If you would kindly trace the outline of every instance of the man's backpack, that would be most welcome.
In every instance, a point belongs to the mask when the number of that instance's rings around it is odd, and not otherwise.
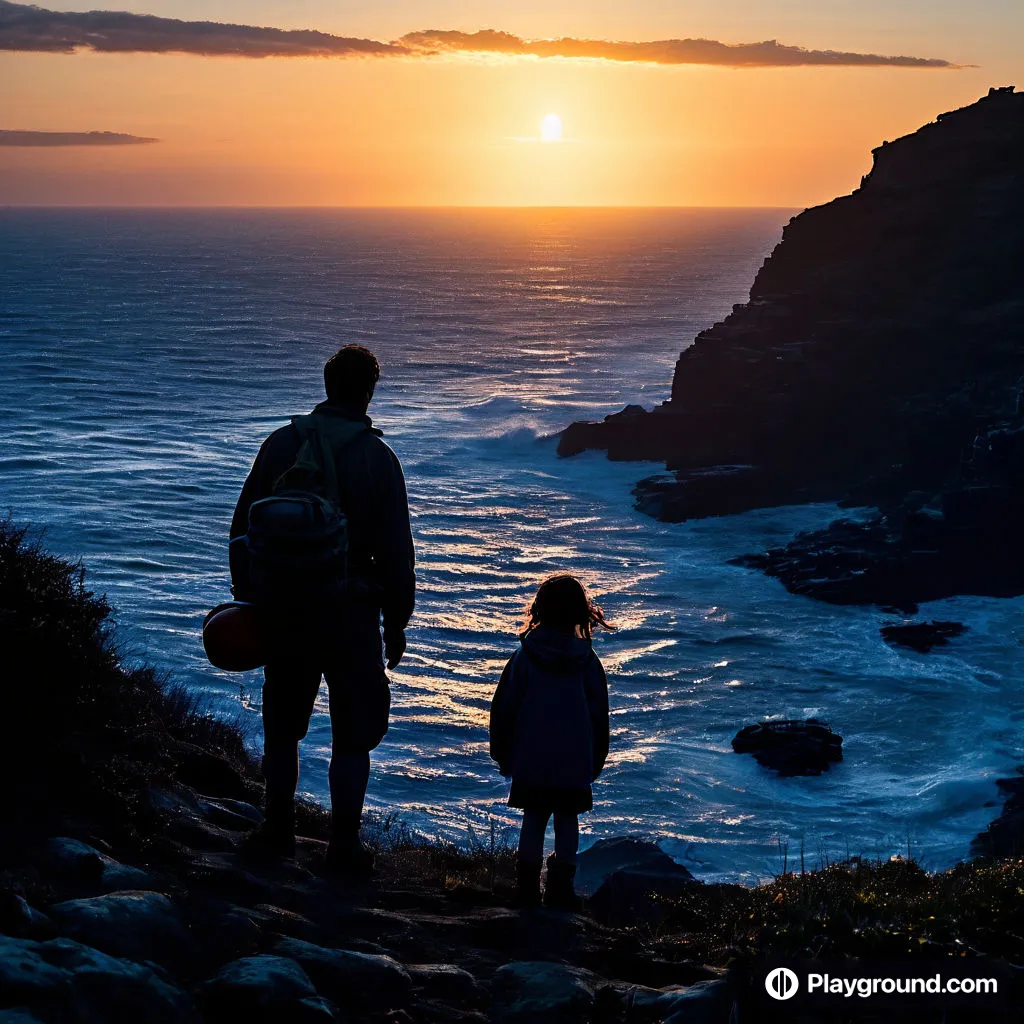
[[[250,593],[254,602],[300,610],[303,606],[344,597],[348,582],[348,520],[343,508],[335,461],[338,451],[370,428],[363,422],[312,414],[291,419],[300,436],[300,445],[294,464],[275,481],[271,496],[255,502],[250,507],[246,539]]]

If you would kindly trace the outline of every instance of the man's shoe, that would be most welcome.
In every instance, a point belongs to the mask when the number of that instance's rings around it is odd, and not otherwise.
[[[357,838],[331,838],[324,860],[322,873],[326,876],[344,878],[368,878],[375,874],[375,855]]]
[[[535,861],[522,859],[517,859],[516,872],[516,888],[515,903],[518,908],[532,908],[541,906],[541,899],[540,878],[543,862],[539,859]]]
[[[551,854],[547,861],[547,877],[543,901],[545,907],[576,912],[582,909],[582,899],[575,893],[573,882],[576,871],[576,864],[559,863],[556,854]]]
[[[239,853],[246,858],[258,860],[293,859],[295,855],[296,844],[294,828],[273,824],[265,821],[248,834],[239,846]]]

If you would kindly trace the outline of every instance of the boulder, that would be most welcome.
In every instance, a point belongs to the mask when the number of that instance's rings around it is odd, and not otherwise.
[[[664,1018],[664,1024],[732,1024],[734,1000],[730,985],[724,979],[697,983],[680,992],[673,1000],[669,1008],[670,1014]]]
[[[0,1002],[18,1004],[25,1020],[34,1020],[36,1011],[46,1020],[73,1020],[78,1024],[104,1024],[111,1021],[144,1021],[148,1024],[197,1024],[198,1018],[194,1005],[186,995],[148,966],[112,957],[66,938],[44,942],[0,937]]]
[[[68,980],[67,972],[47,961],[40,950],[41,944],[32,940],[18,939],[0,936],[0,1001],[9,1004],[30,1003],[43,998],[62,987]]]
[[[492,1004],[491,1019],[497,1024],[571,1024],[588,1021],[595,1001],[595,993],[603,983],[602,979],[588,971],[558,963],[530,961],[508,963],[495,972],[492,982]]]
[[[578,855],[575,884],[578,891],[589,894],[595,892],[605,880],[618,870],[637,867],[670,871],[679,866],[655,842],[640,835],[626,835],[599,840]]]
[[[97,948],[113,956],[136,960],[151,960],[177,968],[186,957],[190,946],[190,939],[173,904],[162,894],[149,891],[124,891],[88,898],[70,900],[55,904],[50,911],[57,929],[69,937]]]
[[[217,799],[198,796],[198,809],[215,825],[234,830],[248,830],[264,822],[264,815],[260,809],[249,803],[224,797]]]
[[[930,622],[883,626],[880,631],[884,640],[891,645],[908,649],[921,653],[927,653],[934,647],[947,645],[950,639],[958,637],[967,631],[967,627],[960,623],[947,621],[932,621]]]
[[[220,964],[257,953],[260,945],[261,929],[249,914],[242,908],[234,907],[213,918],[201,938],[202,957],[204,962]]]
[[[0,933],[17,937],[44,939],[52,937],[55,933],[52,922],[46,915],[30,906],[22,896],[9,890],[0,890]]]
[[[148,872],[120,862],[81,840],[68,837],[51,837],[45,844],[43,854],[43,864],[57,879],[88,885],[91,889],[109,892],[117,890],[150,888],[154,880]]]
[[[234,960],[223,967],[210,979],[199,986],[198,998],[206,1024],[280,1024],[327,1024],[335,1019],[325,1000],[320,997],[306,973],[293,959],[277,956],[259,955]]]
[[[197,1024],[198,1015],[190,998],[173,984],[158,966],[134,963],[129,960],[110,957],[99,951],[62,938],[42,945],[49,947],[49,960],[70,972],[70,1004],[79,1009],[78,1017],[83,1024],[104,1024],[111,1021],[144,1021],[148,1024]]]
[[[354,1005],[366,1009],[389,1009],[405,1005],[408,1001],[413,982],[408,971],[391,957],[323,947],[297,938],[284,938],[274,946],[274,955],[295,961],[315,984],[318,990],[334,1002],[345,1007]]]
[[[782,776],[798,776],[819,775],[833,763],[842,760],[842,737],[834,733],[826,722],[811,718],[806,720],[768,720],[743,728],[732,740],[733,750],[738,753],[752,753],[760,765],[777,771]]]
[[[687,986],[679,985],[668,986],[658,989],[636,985],[625,988],[614,986],[619,1016],[637,1024],[711,1024],[731,1024],[734,999],[730,985],[720,978],[695,983]],[[610,1003],[607,988],[598,994]]]
[[[621,869],[608,876],[588,902],[588,908],[599,921],[613,927],[630,927],[656,924],[666,919],[674,908],[674,904],[683,898],[693,887],[701,885],[686,868],[667,858],[668,863],[642,864]]]
[[[423,992],[426,998],[457,1006],[478,1006],[485,1001],[484,990],[471,973],[464,969],[450,964],[420,964],[407,966],[407,970],[415,987]]]

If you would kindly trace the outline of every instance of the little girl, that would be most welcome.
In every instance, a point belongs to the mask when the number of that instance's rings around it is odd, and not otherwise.
[[[492,702],[490,716],[490,753],[503,775],[512,777],[508,805],[525,811],[517,850],[517,900],[524,906],[539,906],[544,838],[549,818],[554,817],[555,851],[549,859],[544,904],[553,907],[578,910],[579,902],[573,887],[579,836],[578,814],[593,809],[591,783],[600,774],[607,756],[609,741],[608,689],[604,670],[591,644],[593,626],[613,629],[577,579],[570,575],[554,575],[543,582],[528,610],[521,636],[522,645],[506,664]]]

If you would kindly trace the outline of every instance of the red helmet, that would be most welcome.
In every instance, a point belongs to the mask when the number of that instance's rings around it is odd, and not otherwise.
[[[208,613],[203,624],[203,644],[208,659],[215,667],[227,671],[247,671],[264,666],[266,659],[260,617],[254,605],[243,602],[231,602],[218,606]]]

